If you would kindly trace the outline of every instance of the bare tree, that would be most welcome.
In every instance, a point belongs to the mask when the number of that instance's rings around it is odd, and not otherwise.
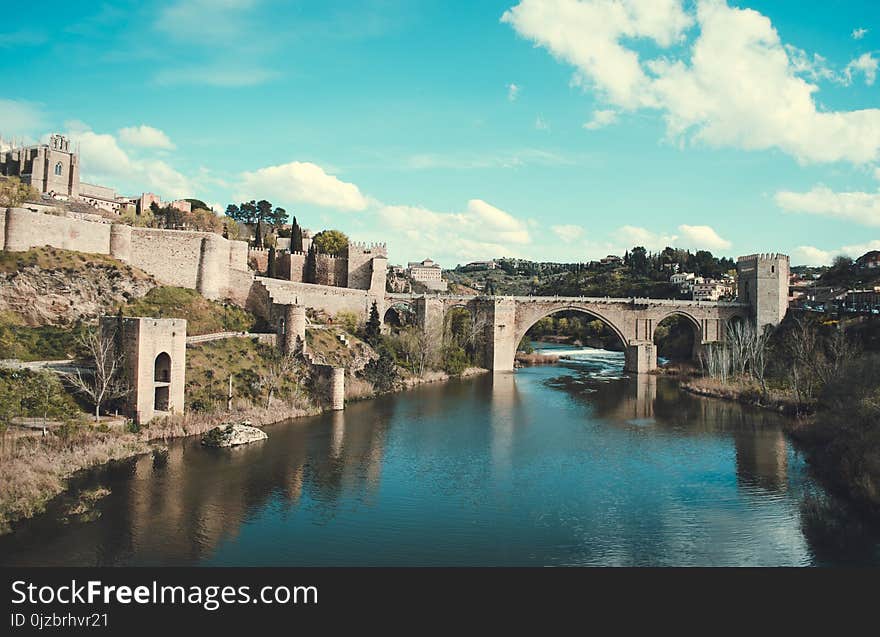
[[[73,372],[67,372],[62,375],[75,391],[88,397],[95,409],[94,415],[97,422],[100,418],[101,407],[108,402],[130,394],[130,387],[122,372],[122,356],[117,354],[115,346],[115,333],[106,333],[98,327],[87,330],[78,338],[78,344],[86,353],[88,368],[79,368]]]
[[[730,352],[731,367],[734,373],[741,377],[745,376],[749,356],[750,344],[754,337],[754,328],[751,324],[744,321],[739,321],[734,323],[728,328],[726,345]]]
[[[759,382],[763,395],[767,394],[766,378],[767,356],[767,351],[769,342],[772,332],[770,328],[765,327],[765,329],[761,331],[752,328],[750,337],[748,341],[748,347],[747,352],[749,369],[753,378]]]
[[[427,368],[435,358],[438,350],[438,344],[425,330],[416,327],[405,330],[400,334],[401,344],[406,361],[412,370],[419,376],[423,376]]]
[[[300,381],[303,376],[301,359],[298,352],[277,353],[270,359],[265,371],[259,378],[259,386],[267,392],[266,408],[269,408],[276,392],[288,377],[294,376],[296,380],[296,390],[301,390]]]

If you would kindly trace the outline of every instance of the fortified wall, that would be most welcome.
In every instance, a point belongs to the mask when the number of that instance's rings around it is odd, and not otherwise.
[[[277,278],[296,283],[308,283],[360,290],[367,290],[376,295],[384,294],[387,271],[387,249],[385,244],[350,242],[343,254],[338,257],[324,254],[315,254],[315,277],[308,277],[306,264],[309,257],[305,252],[284,252],[277,255],[276,274]]]
[[[230,241],[214,233],[138,228],[120,224],[101,223],[34,212],[21,208],[0,208],[0,234],[3,251],[18,252],[44,246],[95,254],[106,254],[147,272],[164,284],[195,289],[208,299],[231,298],[241,303],[246,298],[254,278],[247,269],[247,243],[238,241]]]

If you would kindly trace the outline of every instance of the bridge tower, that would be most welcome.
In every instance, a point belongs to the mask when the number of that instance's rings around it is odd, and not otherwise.
[[[750,307],[750,314],[756,325],[760,329],[767,325],[776,326],[782,321],[788,311],[789,256],[781,254],[755,254],[739,257],[737,262],[738,280],[738,298],[740,302],[748,303]]]

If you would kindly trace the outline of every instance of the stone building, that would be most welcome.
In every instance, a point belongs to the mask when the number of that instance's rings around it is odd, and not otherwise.
[[[442,279],[442,267],[430,259],[425,259],[420,262],[409,262],[407,268],[409,277],[414,281],[418,282],[426,286],[428,290],[437,291],[447,291],[447,282]]]
[[[121,357],[123,374],[130,387],[130,393],[127,399],[128,415],[139,423],[146,423],[154,418],[184,412],[185,367],[186,349],[186,319],[163,319],[136,317],[102,317],[101,322],[102,337],[113,341],[116,356]]]
[[[71,149],[70,140],[60,134],[52,134],[47,144],[39,144],[6,150],[0,153],[0,175],[19,177],[23,183],[29,184],[41,194],[53,196],[62,199],[76,199],[80,191],[80,167],[78,153]]]

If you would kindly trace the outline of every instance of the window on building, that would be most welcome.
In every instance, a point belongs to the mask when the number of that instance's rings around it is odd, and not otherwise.
[[[63,173],[63,167],[61,162],[57,162],[54,169],[54,174],[57,176],[61,176]]]

